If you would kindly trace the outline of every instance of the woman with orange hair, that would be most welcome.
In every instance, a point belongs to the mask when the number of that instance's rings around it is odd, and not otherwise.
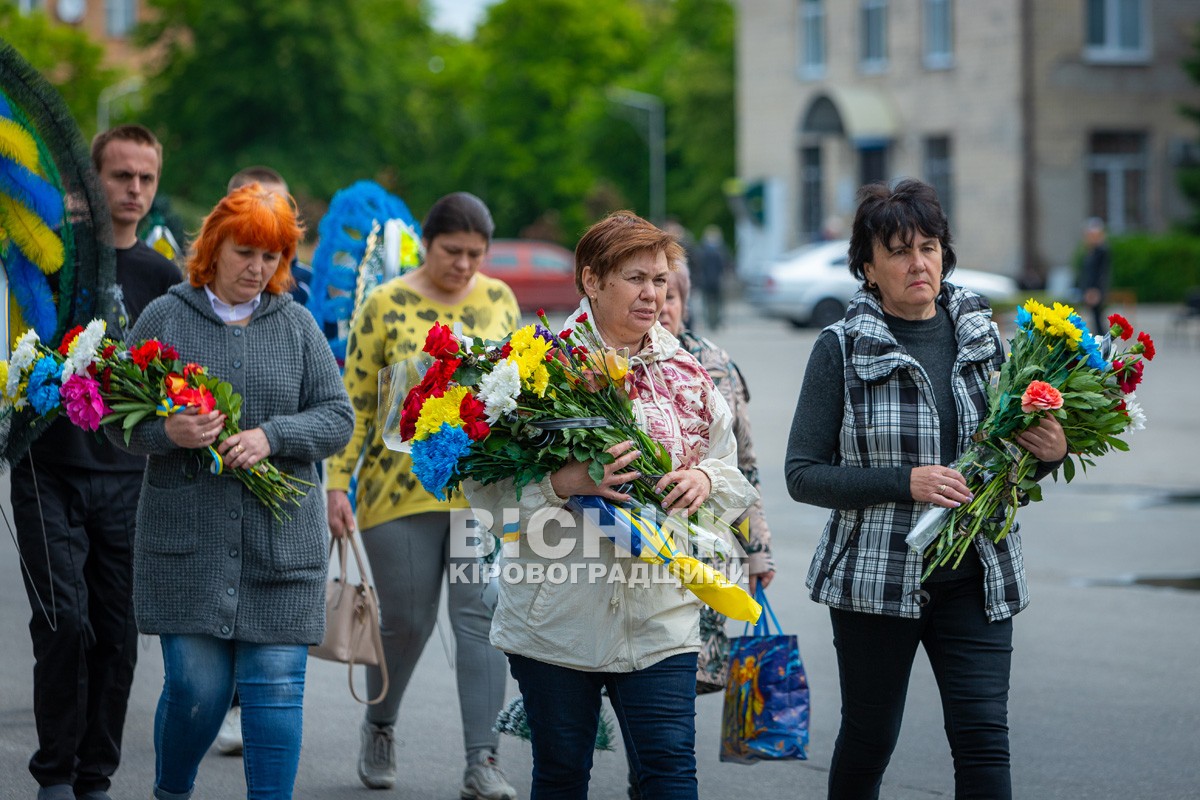
[[[190,798],[201,759],[215,738],[236,687],[241,699],[245,766],[249,798],[291,798],[299,761],[307,646],[323,639],[327,548],[324,497],[315,486],[281,522],[236,479],[211,473],[199,454],[215,442],[225,420],[219,411],[153,417],[135,426],[127,449],[149,456],[138,512],[134,564],[134,607],[139,631],[160,636],[166,674],[154,725],[156,768],[154,798]],[[242,397],[240,431],[217,445],[226,468],[250,468],[268,456],[279,469],[317,484],[316,462],[343,449],[352,434],[354,416],[333,356],[311,314],[289,297],[289,265],[302,232],[292,200],[251,184],[224,197],[206,219],[188,260],[189,285],[182,283],[144,309],[130,335],[131,343],[153,338],[175,346],[182,360],[203,365],[209,373],[228,381]],[[124,446],[120,431],[111,439]]]

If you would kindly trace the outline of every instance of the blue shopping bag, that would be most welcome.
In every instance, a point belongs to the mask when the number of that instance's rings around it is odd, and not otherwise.
[[[796,638],[792,635],[784,635],[760,585],[755,598],[767,612],[761,616],[752,634],[730,639],[729,675],[725,691],[721,736],[720,761],[751,764],[762,760],[806,760],[809,737],[809,689]],[[773,621],[776,633],[769,633]]]

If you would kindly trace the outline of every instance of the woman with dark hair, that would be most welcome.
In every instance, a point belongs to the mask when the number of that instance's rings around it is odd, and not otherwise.
[[[570,499],[577,495],[599,496],[620,504],[631,500],[622,485],[640,476],[628,470],[638,454],[629,441],[611,448],[615,460],[605,466],[599,483],[589,473],[589,465],[575,460],[515,495],[513,482],[463,483],[471,504],[508,523],[507,509],[519,508],[520,537],[505,548],[499,600],[490,638],[506,654],[523,696],[533,752],[532,799],[586,798],[603,689],[612,703],[642,795],[660,800],[694,800],[698,795],[694,748],[699,602],[667,574],[638,573],[637,566],[650,566],[616,550],[610,541],[581,534],[585,515]],[[572,320],[586,314],[606,347],[629,350],[629,371],[626,379],[637,422],[671,454],[672,472],[653,478],[666,512],[692,513],[707,501],[718,515],[738,516],[758,495],[738,469],[731,411],[703,368],[658,321],[666,297],[669,273],[683,253],[673,236],[629,212],[615,212],[589,228],[576,247],[576,283],[584,297]],[[580,580],[538,579],[565,565]]]
[[[809,360],[791,430],[785,468],[789,491],[794,500],[833,509],[806,578],[812,600],[829,605],[842,692],[842,720],[830,769],[829,798],[876,798],[899,733],[911,669],[918,645],[925,648],[938,683],[955,770],[956,798],[1009,798],[1011,794],[1007,708],[1012,641],[1012,617],[1029,603],[1019,535],[1015,529],[998,544],[980,535],[959,568],[939,567],[922,585],[923,559],[904,542],[916,519],[930,504],[953,508],[971,499],[963,476],[951,467],[987,414],[989,381],[1005,358],[990,308],[981,297],[946,281],[956,264],[948,223],[931,186],[906,179],[892,189],[877,183],[862,188],[850,243],[850,271],[863,283],[842,320],[820,333]],[[1060,423],[1049,415],[1014,440],[1040,460],[1039,477],[1055,469],[1067,452]]]
[[[349,339],[344,380],[355,409],[354,433],[347,448],[328,461],[327,491],[329,528],[335,537],[350,536],[358,528],[377,583],[389,687],[381,703],[369,706],[362,724],[358,774],[368,788],[389,789],[396,783],[394,727],[402,698],[424,646],[434,628],[443,578],[458,560],[475,561],[450,552],[451,510],[468,507],[461,498],[441,502],[424,490],[412,474],[410,456],[387,450],[376,418],[378,370],[420,354],[429,328],[436,322],[461,326],[463,335],[497,340],[519,326],[519,308],[508,285],[477,272],[491,243],[494,225],[486,205],[476,196],[461,191],[439,199],[423,221],[424,264],[374,289],[355,316]],[[460,796],[468,800],[515,800],[515,792],[496,764],[497,733],[491,728],[504,700],[504,656],[488,643],[491,615],[481,596],[482,586],[459,575],[448,581],[449,612],[457,644],[456,673],[467,764]],[[383,674],[376,666],[366,668],[369,696],[377,697],[383,687]],[[346,492],[357,471],[357,520]]]
[[[160,636],[166,676],[154,723],[156,762],[154,797],[165,800],[190,797],[202,758],[216,736],[236,687],[240,696],[248,797],[290,799],[299,763],[307,648],[323,639],[327,557],[323,497],[313,488],[281,522],[235,478],[211,474],[198,453],[215,444],[225,421],[220,411],[151,417],[133,427],[127,447],[120,430],[105,429],[112,442],[149,457],[138,512],[134,567],[134,604],[139,631]],[[341,449],[351,435],[353,414],[332,355],[311,314],[286,294],[291,281],[287,268],[301,235],[292,198],[266,192],[256,182],[225,196],[205,220],[188,260],[189,285],[180,284],[145,308],[129,336],[131,344],[154,338],[176,347],[182,361],[202,364],[210,374],[228,381],[242,397],[240,431],[216,445],[226,468],[250,469],[269,456],[277,468],[316,484],[316,462]]]

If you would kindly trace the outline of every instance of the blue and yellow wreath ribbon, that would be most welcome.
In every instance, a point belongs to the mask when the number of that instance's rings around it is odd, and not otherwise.
[[[684,587],[717,612],[732,619],[756,623],[762,612],[762,606],[742,589],[729,581],[719,572],[696,558],[680,553],[674,544],[670,532],[663,529],[654,518],[644,515],[638,509],[615,505],[602,498],[594,496],[575,496],[572,501],[583,509],[595,509],[599,514],[601,527],[616,544],[637,557],[652,564],[665,564],[670,573],[678,579]]]
[[[176,403],[169,398],[163,398],[156,408],[156,415],[165,418],[185,410],[187,406]],[[213,445],[205,447],[212,458],[212,462],[209,466],[209,471],[214,475],[221,475],[224,469],[224,465],[223,458]]]

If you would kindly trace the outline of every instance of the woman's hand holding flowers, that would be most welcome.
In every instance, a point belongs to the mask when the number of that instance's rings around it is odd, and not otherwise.
[[[687,515],[697,512],[710,495],[712,488],[711,479],[705,471],[695,468],[671,471],[663,476],[656,485],[656,491],[665,495],[662,501],[662,507],[669,513],[685,510]]]
[[[1052,463],[1060,461],[1066,456],[1068,447],[1065,433],[1059,420],[1052,415],[1046,414],[1035,423],[1015,437],[1015,442],[1043,462]]]
[[[224,427],[226,415],[216,410],[206,413],[198,413],[196,408],[190,408],[180,413],[174,413],[166,417],[164,425],[165,432],[169,439],[180,448],[191,449],[199,449],[215,445],[218,437]]]
[[[615,457],[614,461],[604,466],[604,476],[598,484],[588,473],[588,464],[574,460],[551,475],[550,480],[556,494],[561,498],[567,498],[574,495],[595,495],[619,503],[625,503],[631,499],[630,495],[620,492],[617,488],[640,477],[640,473],[636,471],[623,472],[642,454],[633,448],[633,441],[625,441],[612,446],[606,451]]]
[[[222,442],[218,449],[227,467],[249,469],[262,460],[270,456],[271,448],[268,440],[261,428],[252,428],[233,435]]]
[[[914,501],[930,503],[947,508],[956,508],[972,499],[972,495],[967,486],[966,480],[961,473],[949,467],[934,465],[913,468],[910,475],[910,493]]]

